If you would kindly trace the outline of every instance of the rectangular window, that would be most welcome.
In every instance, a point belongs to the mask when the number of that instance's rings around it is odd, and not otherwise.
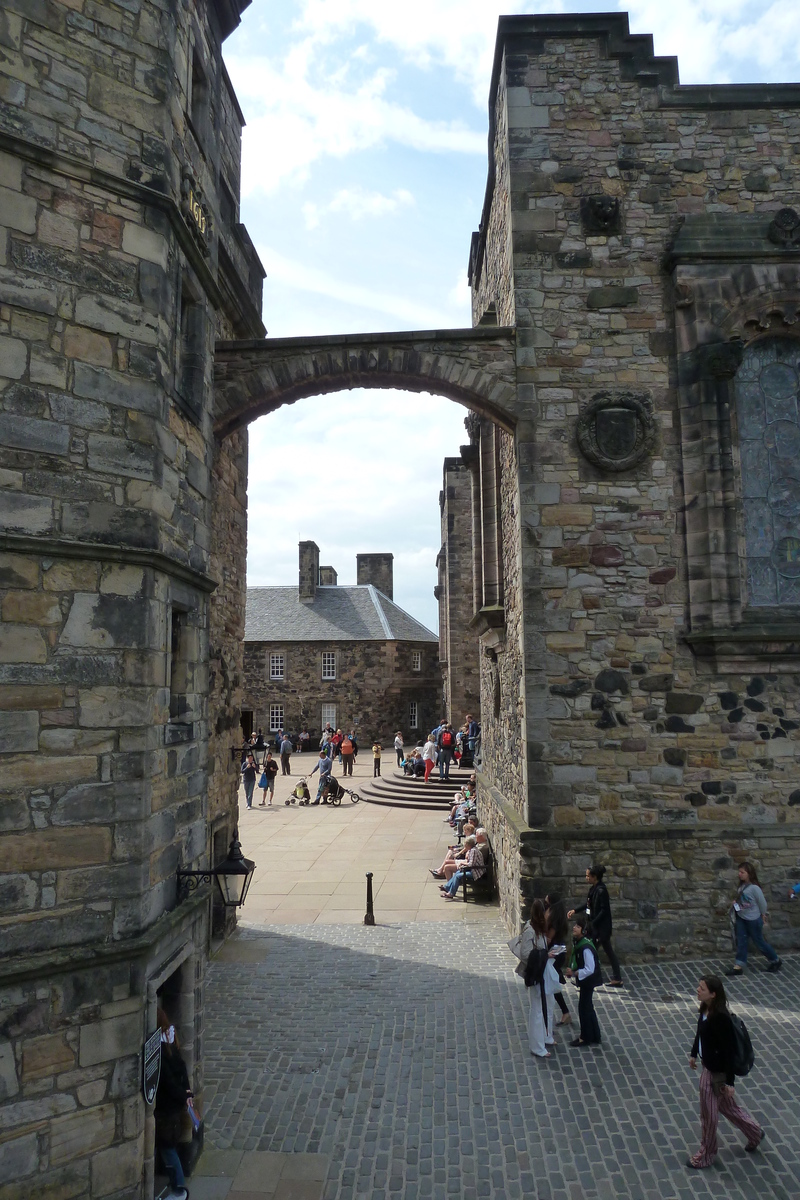
[[[336,656],[334,652],[323,652],[322,657],[322,680],[334,680],[336,677]]]
[[[187,718],[186,710],[187,706],[187,669],[186,636],[187,613],[173,607],[170,611],[170,654],[168,664],[168,677],[170,721],[184,722]]]
[[[271,704],[269,711],[269,727],[271,732],[276,732],[284,727],[284,706],[281,704]]]
[[[336,727],[336,706],[333,704],[322,704],[322,728],[324,729],[328,723],[335,731]]]
[[[195,135],[202,146],[206,139],[209,102],[209,90],[206,75],[199,55],[196,50],[193,54],[189,104],[189,111],[190,121]]]
[[[284,654],[270,654],[270,680],[284,680]]]
[[[417,702],[410,702],[409,707],[409,725],[411,729],[418,729],[418,707]]]
[[[421,652],[417,651],[412,652],[412,669],[415,673],[421,671]]]
[[[176,352],[176,391],[182,410],[198,425],[202,417],[205,391],[205,316],[203,305],[198,301],[188,277],[184,274],[182,280],[178,321],[178,334]]]

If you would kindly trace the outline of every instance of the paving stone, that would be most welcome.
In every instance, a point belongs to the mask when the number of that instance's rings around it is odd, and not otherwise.
[[[580,1053],[567,1047],[577,1024],[559,1030],[560,1044],[546,1063],[531,1062],[526,1043],[526,1003],[499,923],[485,921],[470,931],[467,946],[459,927],[424,922],[381,928],[341,925],[265,925],[241,930],[240,939],[265,944],[268,953],[210,965],[207,998],[207,1146],[243,1152],[252,1145],[297,1166],[293,1179],[324,1162],[328,1176],[317,1174],[315,1195],[334,1198],[397,1195],[444,1200],[451,1195],[566,1200],[681,1200],[685,1196],[730,1200],[800,1196],[800,1105],[794,1085],[800,1063],[796,1036],[800,958],[787,957],[780,976],[753,971],[730,986],[731,1007],[745,1018],[755,1046],[756,1067],[737,1087],[740,1099],[770,1131],[764,1153],[750,1157],[733,1127],[720,1122],[720,1154],[714,1170],[688,1179],[684,1160],[699,1144],[697,1078],[686,1065],[694,1030],[695,990],[699,975],[727,965],[708,961],[628,968],[625,990],[600,989],[595,998],[604,1039],[600,1049]],[[576,1020],[576,996],[571,990],[566,997]],[[278,1183],[294,1182],[286,1164]]]

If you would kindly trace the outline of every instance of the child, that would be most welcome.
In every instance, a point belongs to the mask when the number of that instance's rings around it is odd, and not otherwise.
[[[587,935],[588,917],[584,914],[576,914],[573,921],[573,949],[569,967],[564,970],[565,976],[572,978],[580,990],[579,1010],[580,1036],[571,1042],[571,1046],[579,1046],[601,1044],[601,1035],[597,1018],[593,1005],[593,989],[603,982],[596,948],[593,942]]]
[[[377,741],[372,745],[373,761],[373,777],[380,777],[381,773],[381,746]]]

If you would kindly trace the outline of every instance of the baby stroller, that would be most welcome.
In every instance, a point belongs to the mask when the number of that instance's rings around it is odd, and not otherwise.
[[[301,806],[310,804],[310,793],[305,776],[299,781],[290,795],[285,801],[286,806],[299,802]]]
[[[349,795],[352,803],[358,803],[360,798],[357,793],[343,786],[335,777],[331,776],[322,795],[322,802],[337,806],[341,805],[342,799],[345,794]]]

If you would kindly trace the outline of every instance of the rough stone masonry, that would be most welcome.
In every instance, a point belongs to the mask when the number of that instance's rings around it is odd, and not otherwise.
[[[470,253],[474,319],[494,312],[501,326],[515,326],[519,420],[513,436],[500,432],[505,651],[483,659],[484,787],[494,799],[491,829],[500,846],[505,911],[516,920],[519,897],[556,886],[575,896],[583,869],[594,858],[607,863],[619,943],[631,951],[674,954],[725,944],[733,865],[744,857],[758,862],[773,906],[775,941],[789,945],[796,936],[781,900],[800,866],[798,732],[800,726],[797,627],[800,490],[792,461],[799,446],[800,350],[796,321],[800,284],[799,85],[681,87],[675,59],[654,59],[651,38],[629,36],[626,16],[502,18],[490,90],[491,158],[484,214]]]
[[[237,781],[228,750],[238,723],[245,579],[246,432],[218,444],[213,433],[212,374],[215,339],[264,336],[260,315],[262,270],[238,215],[241,114],[222,62],[221,43],[237,24],[245,2],[176,3],[8,0],[0,19],[0,831],[0,1197],[152,1197],[154,1125],[142,1093],[141,1050],[162,1003],[178,1028],[194,1088],[203,1091],[203,987],[211,920],[221,922],[207,887],[176,904],[176,869],[206,867],[224,859],[235,826]]]
[[[240,705],[246,538],[246,424],[257,415],[308,395],[363,385],[438,391],[470,407],[473,628],[480,640],[483,811],[497,854],[503,915],[516,925],[524,896],[554,887],[577,896],[590,858],[608,863],[619,945],[629,953],[677,956],[723,946],[734,862],[755,859],[774,910],[775,942],[797,940],[780,895],[798,872],[800,519],[799,187],[800,85],[681,87],[675,60],[654,58],[651,38],[630,36],[624,15],[502,18],[490,90],[490,164],[485,209],[470,252],[474,329],[268,341],[259,317],[262,270],[238,215],[241,114],[221,60],[221,45],[247,5],[236,0],[160,5],[147,0],[6,0],[0,19],[0,821],[0,1118],[0,1199],[152,1196],[154,1124],[141,1092],[141,1047],[160,999],[172,1009],[197,1093],[203,1085],[203,983],[212,906],[207,890],[176,904],[176,869],[220,862],[234,827],[236,777],[228,752]]]

